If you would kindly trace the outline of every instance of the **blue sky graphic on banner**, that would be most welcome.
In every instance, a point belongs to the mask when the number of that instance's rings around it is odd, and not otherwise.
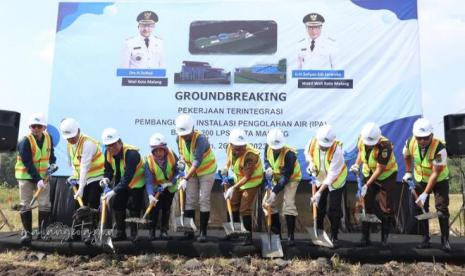
[[[216,154],[219,167],[225,165],[225,148],[230,130],[239,126],[247,131],[249,141],[262,151],[266,142],[266,133],[270,128],[279,127],[285,132],[288,145],[299,149],[299,160],[304,163],[303,148],[323,124],[332,124],[339,138],[344,144],[345,157],[349,165],[355,160],[357,138],[363,125],[368,122],[377,122],[381,127],[384,134],[394,142],[397,160],[402,169],[401,150],[415,120],[421,113],[420,69],[419,42],[416,1],[366,1],[316,0],[310,5],[305,0],[197,1],[159,1],[148,3],[60,3],[59,8],[49,113],[50,130],[57,144],[56,152],[63,176],[70,173],[66,164],[66,142],[58,136],[57,125],[64,117],[73,117],[80,122],[82,132],[99,139],[103,128],[116,127],[124,141],[140,148],[143,155],[149,154],[148,140],[152,133],[159,132],[167,137],[169,146],[175,148],[174,120],[180,113],[189,113],[196,122],[196,128],[207,134]],[[138,28],[137,15],[149,20],[153,15],[143,11],[154,11],[158,20],[154,27]],[[321,29],[309,26],[320,20],[316,13],[325,19]],[[147,43],[140,32],[152,32]]]

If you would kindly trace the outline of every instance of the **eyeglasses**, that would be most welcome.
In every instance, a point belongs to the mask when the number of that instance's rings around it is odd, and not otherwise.
[[[105,145],[105,149],[106,147],[107,149],[115,146],[118,142],[114,142],[114,143],[107,145]]]
[[[415,137],[417,141],[422,141],[420,140],[427,141],[429,140],[431,136],[427,136],[425,137]]]
[[[42,129],[43,127],[43,125],[38,124],[34,124],[29,126],[33,129]]]

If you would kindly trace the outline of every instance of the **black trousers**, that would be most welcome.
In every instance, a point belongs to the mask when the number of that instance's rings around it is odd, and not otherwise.
[[[449,205],[449,180],[442,180],[444,181],[437,182],[433,189],[432,188],[432,193],[434,193],[435,199],[435,207],[438,213],[439,217],[449,218],[450,215],[448,207]],[[427,183],[421,182],[416,184],[415,189],[418,195],[422,194],[426,187]],[[424,206],[425,211],[428,212],[429,210],[429,197],[427,197]],[[421,208],[417,207],[417,214],[422,214]]]
[[[98,209],[100,205],[100,198],[103,191],[99,184],[99,181],[96,181],[89,183],[85,186],[83,195],[82,200],[85,206],[89,207],[93,209]],[[76,210],[80,207],[78,202],[79,201],[75,200],[75,208]],[[76,187],[79,188],[79,186]]]
[[[140,214],[144,204],[144,193],[145,189],[143,186],[142,188],[132,189],[127,188],[127,189],[119,191],[113,198],[112,207],[115,211],[124,211],[127,209],[132,212]]]
[[[152,214],[153,226],[157,226],[158,219],[161,212],[161,229],[167,231],[169,227],[168,223],[169,221],[170,211],[172,203],[174,196],[175,193],[171,193],[166,189],[160,194],[158,203],[152,211]]]
[[[343,193],[345,186],[341,188],[334,190],[330,192],[329,189],[325,189],[325,190],[321,195],[321,197],[317,207],[317,229],[323,229],[323,224],[327,211],[327,202],[329,197],[329,205],[328,216],[332,224],[337,224],[336,222],[340,220],[343,216],[342,207],[342,199]]]
[[[395,213],[397,198],[395,198],[394,190],[396,185],[397,172],[395,172],[385,179],[381,181],[377,180],[368,188],[366,196],[364,197],[365,203],[365,208],[367,213],[374,213],[375,204],[377,200],[379,207],[383,214],[387,216],[392,215]],[[369,178],[365,178],[365,184],[368,179]]]

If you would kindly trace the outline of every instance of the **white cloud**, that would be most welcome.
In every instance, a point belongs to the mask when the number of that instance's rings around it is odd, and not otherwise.
[[[463,50],[465,47],[465,5],[463,5],[463,0],[444,0],[440,2],[431,0],[419,1],[420,43],[422,58],[422,65],[424,65],[426,70],[433,68],[440,68],[446,66],[464,64],[458,60],[465,61],[465,53]]]
[[[45,62],[49,65],[52,65],[53,61],[54,52],[55,40],[55,33],[53,30],[49,30],[41,33],[38,38],[39,40],[40,45],[38,54],[40,59],[41,60]]]

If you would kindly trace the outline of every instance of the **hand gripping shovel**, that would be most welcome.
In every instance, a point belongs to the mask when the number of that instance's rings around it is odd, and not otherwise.
[[[307,231],[310,235],[311,241],[314,245],[325,247],[333,248],[334,246],[331,240],[325,231],[317,228],[317,206],[316,204],[311,202],[312,207],[313,221],[313,227],[306,227]],[[312,195],[316,195],[317,184],[316,186],[317,181],[315,177],[311,175],[310,182],[312,186]]]
[[[420,201],[419,204],[417,204],[421,209],[423,213],[414,217],[418,220],[427,220],[435,218],[439,217],[438,216],[437,212],[426,212],[426,211]],[[413,180],[409,180],[411,181],[407,181],[407,183],[412,194],[415,202],[418,198],[418,195],[416,191],[415,190],[415,184]]]
[[[359,173],[355,173],[357,181],[358,187],[356,197],[359,198],[359,202],[362,208],[362,209],[361,213],[357,213],[355,214],[355,218],[359,221],[364,222],[377,223],[381,223],[381,220],[374,214],[367,214],[365,210],[364,196],[362,198],[361,193],[363,185],[364,185]]]
[[[41,187],[37,189],[37,190],[34,194],[32,199],[30,202],[29,206],[32,208],[33,205],[36,201],[38,197],[42,192],[45,189]],[[50,176],[52,174],[58,170],[58,167],[56,166],[51,170],[47,170],[44,181],[44,185],[48,185]]]
[[[244,228],[241,218],[241,222],[234,222],[232,208],[230,198],[226,199],[227,209],[229,217],[229,222],[223,223],[223,227],[226,233],[226,237],[229,238],[236,238],[247,235],[249,232]],[[222,177],[222,185],[224,189],[225,193],[227,189],[229,184],[228,178],[227,176],[223,176],[219,176]]]
[[[267,258],[281,258],[284,256],[282,247],[279,235],[273,234],[271,230],[272,220],[272,209],[270,204],[267,204],[266,209],[266,216],[267,234],[261,234],[261,241],[262,257]],[[267,179],[267,183],[266,188],[267,190],[266,195],[267,200],[271,194],[272,184],[271,179]]]
[[[147,219],[148,216],[157,203],[154,204],[150,203],[146,209],[142,218],[137,217],[133,217],[125,219],[125,221],[130,223],[147,224],[151,222],[151,220]],[[163,190],[162,186],[157,189],[157,193],[155,195],[155,199],[158,201],[160,195]],[[161,187],[161,191],[160,189]]]
[[[73,193],[76,194],[77,192],[77,180],[73,179],[68,182],[68,184],[72,186]],[[81,197],[79,195],[76,199],[78,202],[80,207],[83,207],[84,205],[84,204]]]
[[[114,252],[114,248],[111,237],[111,232],[107,230],[104,229],[106,221],[107,213],[107,207],[106,200],[102,198],[101,201],[101,209],[100,226],[98,240],[97,244],[98,243],[102,248],[103,249],[108,248],[113,252]],[[104,189],[108,189],[107,187]]]

